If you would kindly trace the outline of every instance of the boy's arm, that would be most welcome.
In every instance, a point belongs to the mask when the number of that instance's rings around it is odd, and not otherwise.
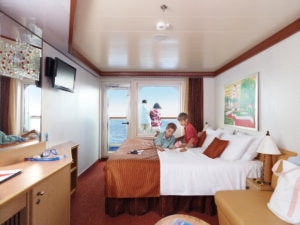
[[[188,148],[192,148],[193,146],[194,148],[193,143],[195,139],[193,136],[191,139],[190,137],[190,139],[186,145],[185,147]]]
[[[157,149],[157,150],[162,151],[164,151],[164,148],[161,147],[161,141],[159,137],[158,137],[154,140],[154,144]]]
[[[161,134],[159,134],[154,140],[154,144],[156,148],[160,151],[164,151],[164,149],[160,146],[162,145],[162,141]]]
[[[175,148],[174,144],[175,146],[176,140],[175,136],[172,136],[171,139],[170,143],[168,147],[170,149],[174,149]]]
[[[156,146],[160,146],[161,144],[161,140],[159,134],[154,140],[154,145]]]
[[[184,147],[185,148],[180,149],[180,152],[184,152],[188,150],[188,148],[191,148],[195,146],[193,144],[194,138],[193,136]]]

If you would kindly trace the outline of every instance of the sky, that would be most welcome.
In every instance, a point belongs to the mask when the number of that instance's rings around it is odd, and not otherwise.
[[[178,115],[180,108],[179,94],[179,90],[174,86],[144,86],[139,89],[138,98],[138,103],[140,104],[144,98],[148,103],[148,107],[151,108],[153,107],[154,103],[159,103],[162,108],[162,117],[169,116],[175,117]],[[108,96],[110,104],[109,107],[109,116],[125,116],[127,113],[127,108],[129,100],[129,96],[127,94],[127,90],[113,89],[108,92]]]

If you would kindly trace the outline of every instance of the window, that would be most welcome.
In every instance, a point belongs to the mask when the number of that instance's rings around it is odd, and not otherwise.
[[[168,123],[172,122],[176,124],[178,129],[175,134],[176,136],[180,135],[180,126],[177,120],[178,114],[184,109],[182,104],[183,100],[182,83],[177,81],[177,82],[167,81],[169,82],[163,82],[147,84],[141,83],[138,84],[138,117],[137,136],[153,136],[157,130],[160,131],[164,131]]]
[[[174,136],[181,136],[181,129],[177,120],[178,114],[186,108],[184,104],[185,94],[185,78],[159,78],[154,81],[147,78],[128,78],[130,79],[121,78],[116,81],[115,79],[107,78],[102,81],[103,99],[102,98],[103,109],[103,120],[101,126],[102,155],[106,156],[117,149],[123,142],[127,138],[137,138],[153,139],[156,130],[151,126],[150,115],[150,108],[151,110],[156,102],[161,106],[161,120],[162,122],[159,129],[164,132],[166,125],[170,122],[174,122],[178,128]],[[148,127],[143,128],[140,118],[140,115],[142,111],[142,100],[147,100],[147,104],[148,108],[145,115],[148,117]]]
[[[34,129],[39,132],[40,131],[41,121],[41,88],[37,88],[35,84],[24,84],[23,87],[23,122],[22,131],[25,132],[29,131]]]

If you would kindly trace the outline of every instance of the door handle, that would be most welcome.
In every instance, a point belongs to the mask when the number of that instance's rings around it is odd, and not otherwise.
[[[127,122],[122,122],[122,124],[126,124],[129,125],[129,124],[128,120]]]
[[[46,193],[43,191],[39,191],[37,194],[37,196],[42,196]]]

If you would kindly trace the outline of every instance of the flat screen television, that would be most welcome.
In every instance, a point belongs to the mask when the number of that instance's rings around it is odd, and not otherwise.
[[[65,91],[74,92],[75,84],[76,72],[76,68],[75,68],[62,60],[56,57],[55,59],[53,71],[52,84],[54,88],[60,89]]]

